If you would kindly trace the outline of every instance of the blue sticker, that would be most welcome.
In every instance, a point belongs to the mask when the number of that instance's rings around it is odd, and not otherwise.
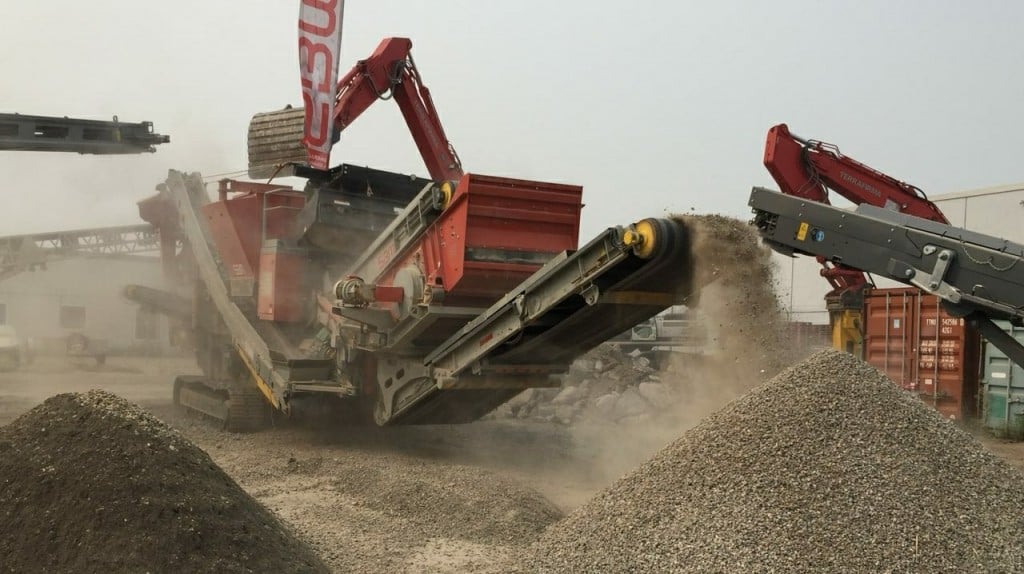
[[[825,231],[818,229],[814,229],[811,234],[812,238],[812,241],[816,242],[820,242],[824,240],[825,236]]]

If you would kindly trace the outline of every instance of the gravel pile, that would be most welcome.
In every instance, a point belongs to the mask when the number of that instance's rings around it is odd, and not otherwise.
[[[830,350],[817,353],[714,414],[547,531],[521,566],[529,572],[1024,572],[1024,515],[1024,475],[985,450],[975,439],[896,386],[875,369],[851,356]]]
[[[267,510],[250,497],[202,451],[175,431],[135,405],[104,391],[54,396],[0,430],[0,571],[22,572],[327,572],[326,566]]]

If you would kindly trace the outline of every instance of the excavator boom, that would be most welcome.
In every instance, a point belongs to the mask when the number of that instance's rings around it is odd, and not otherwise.
[[[463,174],[460,162],[446,136],[428,89],[421,82],[419,73],[411,56],[411,40],[404,38],[385,38],[369,58],[360,62],[339,81],[335,117],[335,131],[339,134],[376,101],[393,97],[404,117],[431,177],[435,181],[457,181]]]
[[[856,205],[867,204],[943,223],[949,222],[935,204],[931,202],[919,188],[896,179],[842,154],[837,146],[815,140],[808,140],[792,134],[786,124],[779,124],[769,129],[763,163],[785,194],[829,204],[828,193],[829,188]]]
[[[779,124],[769,130],[765,147],[763,163],[785,195],[829,205],[829,190],[833,191],[856,205],[867,205],[947,224],[947,219],[919,188],[896,179],[842,154],[837,146],[819,141],[799,137],[791,132],[786,124]],[[868,277],[860,270],[819,256],[822,267],[821,274],[833,289],[825,297],[832,327],[834,347],[857,353],[862,341],[859,327],[863,291],[869,284]]]
[[[432,181],[457,181],[463,174],[461,162],[446,135],[429,91],[423,82],[411,54],[412,42],[406,38],[384,38],[368,59],[359,61],[338,83],[333,122],[333,135],[335,139],[374,103],[380,100],[394,99],[406,122]],[[286,173],[288,165],[307,165],[307,153],[303,143],[305,115],[302,107],[258,114],[251,121],[249,131],[249,177],[265,178]]]

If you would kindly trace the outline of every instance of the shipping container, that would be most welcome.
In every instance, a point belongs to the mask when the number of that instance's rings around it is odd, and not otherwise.
[[[961,420],[978,416],[980,341],[978,333],[961,318],[951,316],[942,309],[938,298],[913,288],[873,289],[864,298],[864,353],[866,361],[882,371],[901,387],[913,393],[950,419]]]
[[[982,360],[982,387],[983,391],[982,408],[984,425],[998,436],[1019,440],[1024,439],[1024,367],[1014,364],[1001,350],[986,341],[983,345]],[[1005,321],[995,321],[999,326],[1017,340],[1024,343],[1024,328],[1016,327]]]

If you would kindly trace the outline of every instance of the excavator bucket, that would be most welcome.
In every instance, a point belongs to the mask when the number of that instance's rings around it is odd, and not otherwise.
[[[248,132],[248,176],[252,179],[268,179],[272,177],[285,177],[293,175],[293,165],[298,164],[304,165],[308,163],[307,152],[302,142],[304,135],[304,108],[295,108],[289,107],[282,110],[256,114],[250,121]]]

